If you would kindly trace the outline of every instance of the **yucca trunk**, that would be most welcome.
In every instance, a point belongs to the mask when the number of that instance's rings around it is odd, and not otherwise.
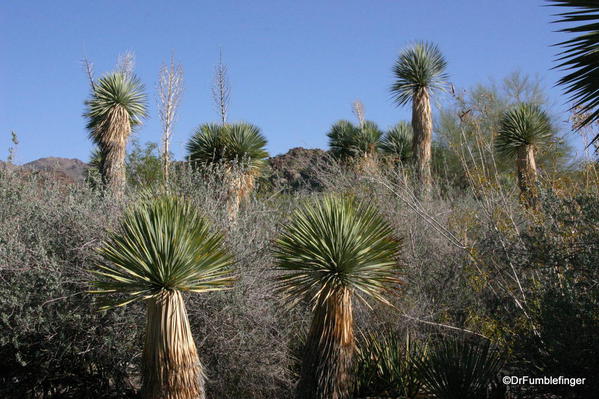
[[[126,185],[125,162],[125,144],[121,145],[113,145],[103,150],[104,154],[102,166],[102,173],[103,183],[114,193],[118,195],[122,194]]]
[[[243,171],[233,170],[228,170],[225,177],[227,184],[227,196],[226,200],[228,217],[230,222],[235,223],[237,219],[241,203],[247,198],[254,186],[255,180],[254,174]]]
[[[357,162],[356,168],[358,173],[368,175],[376,175],[378,172],[378,162],[377,158],[376,153],[372,152],[366,152],[364,155],[360,156]]]
[[[430,103],[430,96],[427,89],[420,89],[415,95],[413,99],[412,110],[412,117],[413,137],[412,146],[417,183],[419,184],[418,191],[426,195],[430,192],[432,183],[431,170],[431,159],[432,137],[432,115]]]
[[[351,374],[352,360],[355,347],[353,331],[353,323],[351,293],[347,288],[334,292],[326,299],[316,307],[307,341],[296,397],[298,399],[345,399],[350,398],[351,390]]]
[[[125,165],[125,157],[127,140],[131,132],[131,126],[128,112],[122,107],[116,107],[111,110],[99,136],[99,146],[103,156],[102,166],[101,170],[103,182],[108,188],[118,195],[123,193],[126,184]]]
[[[182,296],[179,291],[162,290],[160,294],[153,298],[147,300],[147,318],[145,343],[143,355],[142,376],[142,399],[205,399],[203,367],[199,361],[196,347],[192,336],[185,306]]]
[[[520,148],[518,151],[516,163],[517,166],[518,182],[521,193],[521,196],[527,205],[534,206],[536,202],[535,197],[536,197],[535,186],[537,179],[537,173],[534,152],[534,147],[531,145],[527,145]]]

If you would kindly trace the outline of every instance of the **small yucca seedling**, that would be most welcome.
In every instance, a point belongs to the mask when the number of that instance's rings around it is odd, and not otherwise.
[[[278,292],[290,306],[305,300],[313,306],[313,317],[304,352],[300,379],[297,390],[297,397],[304,399],[349,399],[351,392],[351,372],[354,349],[352,300],[355,295],[364,301],[367,296],[388,304],[386,296],[400,281],[397,276],[397,257],[401,244],[394,236],[391,227],[382,218],[375,207],[358,202],[352,198],[328,196],[320,200],[309,203],[294,212],[275,245],[274,252],[281,275],[278,279]]]
[[[161,196],[155,199],[146,200],[126,213],[118,229],[97,249],[101,259],[93,272],[101,279],[91,282],[96,287],[95,294],[112,294],[102,308],[122,306],[135,301],[143,300],[147,306],[147,318],[142,370],[142,398],[195,399],[204,397],[204,373],[191,332],[182,292],[200,293],[221,290],[231,286],[232,280],[228,267],[232,262],[232,258],[222,245],[222,235],[211,232],[208,222],[196,212],[196,208],[185,201],[171,196]]]

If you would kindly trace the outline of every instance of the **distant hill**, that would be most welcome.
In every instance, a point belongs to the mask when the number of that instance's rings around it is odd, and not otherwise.
[[[40,176],[41,178],[68,184],[80,183],[84,181],[86,176],[87,164],[77,159],[72,159],[53,157],[39,159],[19,166],[0,161],[0,170],[7,168],[12,171],[25,176],[34,174]]]
[[[21,166],[21,168],[47,172],[63,174],[69,177],[75,182],[84,182],[87,168],[87,164],[78,159],[71,159],[55,157],[48,157],[46,158],[41,158],[25,164]]]

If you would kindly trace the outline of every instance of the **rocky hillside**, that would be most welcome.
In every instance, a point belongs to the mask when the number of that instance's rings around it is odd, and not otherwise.
[[[287,153],[273,157],[268,160],[270,168],[268,179],[271,184],[275,186],[285,186],[292,190],[296,190],[304,187],[313,189],[317,189],[320,185],[319,181],[315,178],[318,168],[323,166],[327,159],[327,152],[320,149],[306,149],[301,147],[290,149]]]
[[[42,158],[22,165],[22,168],[53,173],[64,174],[75,182],[81,182],[85,180],[85,175],[87,168],[87,164],[78,159],[71,159],[55,157],[48,157],[46,158]]]
[[[19,166],[0,161],[0,169],[6,168],[23,175],[36,174],[43,178],[63,183],[70,184],[84,182],[87,168],[87,164],[77,159],[71,159],[52,157],[39,159]]]

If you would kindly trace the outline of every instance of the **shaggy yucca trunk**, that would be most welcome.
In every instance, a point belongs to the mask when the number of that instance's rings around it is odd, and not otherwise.
[[[103,150],[105,154],[103,159],[102,168],[102,176],[104,184],[113,192],[118,195],[123,193],[126,183],[125,164],[124,166],[125,158],[125,144],[121,145],[115,144]]]
[[[357,159],[356,170],[359,174],[370,175],[374,175],[378,174],[379,168],[377,155],[375,149],[370,149]]]
[[[205,399],[203,367],[199,361],[196,347],[192,336],[185,306],[181,293],[176,290],[163,290],[159,295],[147,300],[147,313],[146,336],[143,357],[143,370],[142,399]]]
[[[352,360],[355,347],[354,341],[351,291],[347,289],[342,289],[334,292],[316,307],[306,345],[299,384],[297,390],[297,399],[345,399],[350,398],[351,386],[351,374]]]
[[[107,120],[104,124],[101,137],[100,146],[103,161],[101,171],[104,184],[116,194],[119,195],[123,193],[126,184],[125,165],[125,157],[127,140],[131,132],[131,128],[129,115],[125,108],[118,106],[111,110]]]
[[[431,171],[431,159],[432,137],[432,117],[429,92],[425,87],[414,96],[412,110],[412,117],[413,137],[412,146],[416,176],[419,186],[418,191],[426,195],[430,192],[432,182]]]
[[[535,206],[536,201],[535,184],[537,180],[537,173],[534,152],[534,147],[531,145],[525,145],[518,149],[517,159],[516,161],[519,187],[521,192],[521,196],[527,205],[531,206]]]
[[[225,173],[225,179],[227,183],[227,196],[226,201],[228,218],[231,223],[235,223],[237,219],[241,203],[248,197],[255,184],[255,175],[250,172],[250,173],[233,170],[227,170]]]

